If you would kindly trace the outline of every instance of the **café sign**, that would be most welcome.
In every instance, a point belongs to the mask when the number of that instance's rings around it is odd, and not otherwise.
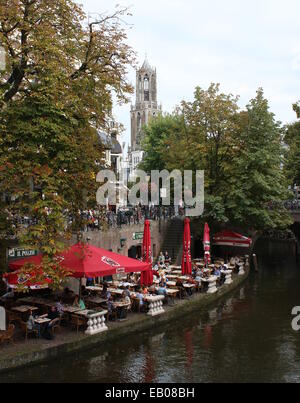
[[[38,255],[38,250],[19,248],[9,248],[8,251],[8,260],[18,259],[30,257]]]
[[[133,233],[133,240],[143,240],[143,232],[135,232],[137,233]]]

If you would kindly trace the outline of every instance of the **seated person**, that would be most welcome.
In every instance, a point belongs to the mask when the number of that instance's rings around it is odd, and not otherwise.
[[[220,279],[221,275],[221,272],[219,268],[215,268],[214,271],[214,276],[215,276]]]
[[[56,307],[59,314],[60,315],[62,316],[64,314],[63,307],[62,299],[59,299],[56,304]]]
[[[165,258],[165,264],[168,265],[172,262],[171,261],[170,257],[168,253],[168,251],[166,251],[164,256]]]
[[[125,319],[127,317],[127,313],[131,308],[131,301],[129,296],[127,294],[126,296],[125,290],[123,293],[121,302],[122,302],[129,305],[125,308],[125,307],[118,309],[118,318],[121,319]]]
[[[52,329],[55,324],[59,322],[60,318],[60,316],[55,306],[52,306],[50,312],[48,315],[48,319],[49,317],[50,321],[47,325],[43,334],[43,337],[49,340],[53,339],[53,336]]]
[[[74,295],[73,291],[71,291],[67,286],[64,290],[64,291],[62,295],[62,301],[67,304],[71,303],[72,299],[73,301]]]
[[[73,303],[73,306],[80,308],[81,310],[85,310],[86,308],[83,300],[78,297],[80,296],[76,295]]]
[[[94,286],[95,285],[94,278],[87,278],[86,286],[89,287],[90,286]]]
[[[103,289],[100,295],[101,297],[102,298],[106,300],[110,300],[109,299],[111,295],[111,294],[108,290],[108,285],[109,284],[105,283],[104,282]]]
[[[166,282],[164,281],[160,281],[158,291],[158,295],[164,296],[167,300],[167,295]]]
[[[152,294],[156,294],[156,289],[155,285],[151,285],[148,290],[149,293]]]
[[[129,297],[130,300],[131,293],[129,289],[129,285],[128,287],[127,285],[124,291],[124,292],[127,297]]]
[[[6,293],[2,296],[1,295],[1,299],[13,299],[15,295],[14,296],[14,292],[13,289],[9,288],[8,288]]]
[[[165,278],[166,277],[161,276],[159,283],[159,286],[165,288],[167,287],[167,282]]]
[[[114,301],[112,296],[110,296],[107,302],[107,308],[109,315],[117,311],[115,307],[114,306]]]
[[[30,310],[28,315],[27,324],[27,328],[29,331],[36,330],[38,331],[38,336],[40,339],[41,335],[41,328],[39,324],[35,323],[35,321],[33,315],[32,310]]]
[[[144,306],[144,295],[142,293],[140,288],[137,290],[136,297],[139,301],[139,306],[141,311],[143,311],[145,307]]]
[[[176,286],[179,290],[180,298],[184,298],[186,295],[186,290],[184,286],[183,287],[183,282],[179,279],[177,279],[176,284]]]

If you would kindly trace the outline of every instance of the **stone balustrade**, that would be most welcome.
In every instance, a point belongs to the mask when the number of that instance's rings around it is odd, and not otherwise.
[[[163,308],[163,301],[165,297],[163,296],[150,296],[145,298],[145,299],[149,304],[149,310],[147,314],[147,315],[152,316],[156,316],[164,313],[165,312]]]
[[[241,276],[245,275],[244,264],[242,264],[239,266],[239,270],[238,275]]]
[[[107,313],[107,311],[100,311],[102,312],[97,312],[93,314],[87,316],[88,321],[87,322],[87,329],[84,334],[90,335],[94,335],[108,330],[108,329],[105,323],[105,316]]]
[[[0,307],[0,331],[6,331],[6,312],[4,308],[2,307]]]
[[[232,276],[232,270],[226,270],[222,272],[225,274],[225,283],[223,284],[228,285],[229,285],[233,283]]]
[[[207,293],[209,294],[213,294],[217,292],[218,291],[217,288],[216,284],[217,280],[217,277],[216,276],[212,276],[206,280],[208,283],[208,289]]]

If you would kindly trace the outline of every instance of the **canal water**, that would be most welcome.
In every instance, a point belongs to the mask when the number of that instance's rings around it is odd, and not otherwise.
[[[0,382],[133,382],[137,383],[150,382],[281,382],[300,382],[300,334],[292,330],[292,308],[300,305],[300,266],[293,262],[282,261],[270,262],[260,262],[260,274],[252,273],[246,283],[229,296],[207,308],[149,332],[143,333],[106,344],[84,353],[79,353],[44,364],[0,375]]]

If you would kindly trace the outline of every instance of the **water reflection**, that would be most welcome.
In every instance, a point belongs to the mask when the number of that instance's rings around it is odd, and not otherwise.
[[[300,270],[295,264],[285,263],[267,262],[259,274],[251,276],[247,282],[232,295],[207,308],[154,330],[102,345],[87,352],[73,355],[38,367],[34,367],[1,376],[0,381],[21,382],[37,381],[42,382],[143,382],[147,383],[162,382],[300,382],[300,335],[291,329],[291,311],[293,307],[300,304]]]

